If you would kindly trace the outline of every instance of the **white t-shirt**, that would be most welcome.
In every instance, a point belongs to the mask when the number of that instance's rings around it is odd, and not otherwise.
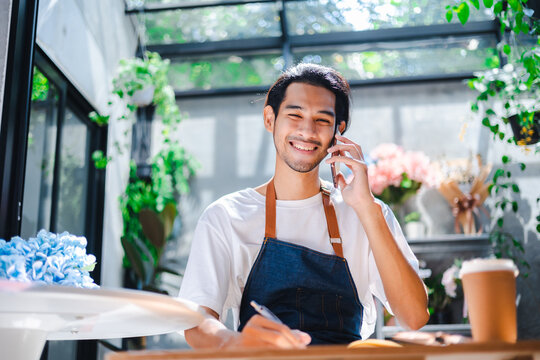
[[[245,284],[263,241],[265,225],[265,197],[251,187],[222,197],[208,207],[201,217],[194,233],[191,250],[179,295],[180,297],[210,308],[217,312],[222,320],[228,309],[232,310],[234,325],[237,329],[240,303]],[[362,327],[360,333],[364,340],[373,333],[376,320],[376,309],[373,296],[375,296],[391,311],[385,296],[381,279],[364,230],[354,210],[345,203],[339,190],[331,188],[331,198],[335,207],[344,253],[357,289],[359,298],[364,308]],[[330,243],[322,201],[321,193],[303,200],[276,201],[276,239],[304,246],[323,253],[334,254]],[[384,203],[380,202],[389,227],[400,249],[413,268],[418,272],[418,262],[405,239],[398,223],[391,210]]]

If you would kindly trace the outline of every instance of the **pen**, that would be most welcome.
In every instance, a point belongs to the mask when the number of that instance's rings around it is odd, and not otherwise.
[[[265,306],[259,304],[253,300],[249,303],[259,314],[268,319],[283,325],[283,322]]]

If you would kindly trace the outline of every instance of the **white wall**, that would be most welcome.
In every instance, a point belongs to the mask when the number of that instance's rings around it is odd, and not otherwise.
[[[9,32],[11,12],[11,8],[12,0],[4,0],[0,2],[0,126],[1,124],[2,116],[3,102],[5,82],[5,70],[7,59],[7,53],[9,38]]]

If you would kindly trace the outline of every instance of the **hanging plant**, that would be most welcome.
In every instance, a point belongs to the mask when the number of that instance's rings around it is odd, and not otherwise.
[[[123,231],[121,242],[125,255],[122,263],[128,271],[128,276],[131,286],[141,289],[161,292],[158,281],[161,273],[167,272],[179,275],[175,271],[164,266],[160,260],[167,242],[171,236],[174,222],[177,217],[180,196],[189,192],[189,181],[195,174],[198,164],[177,141],[173,141],[170,136],[183,118],[177,105],[173,88],[168,83],[169,60],[162,60],[158,53],[146,52],[143,58],[124,59],[120,61],[117,74],[113,80],[113,93],[120,99],[125,101],[126,110],[119,120],[132,120],[134,111],[143,106],[155,106],[156,112],[164,126],[163,134],[164,138],[162,148],[151,161],[151,170],[149,178],[141,179],[137,174],[137,165],[133,160],[130,164],[130,174],[129,181],[124,192],[119,199],[123,222]],[[100,150],[91,154],[96,168],[103,169],[112,160],[112,156],[107,156]],[[111,116],[93,112],[89,114],[90,119],[100,126],[108,125]],[[117,143],[114,147],[121,153],[128,143],[127,138],[125,145]]]
[[[508,63],[502,67],[483,72],[475,73],[473,78],[468,81],[469,87],[479,92],[470,109],[482,117],[482,125],[489,129],[494,139],[522,147],[531,153],[530,145],[534,145],[536,155],[540,150],[538,145],[540,125],[540,22],[534,10],[528,7],[528,0],[483,0],[484,7],[492,10],[500,25],[501,42],[496,46],[503,60]],[[525,251],[522,242],[504,229],[504,215],[508,212],[518,213],[519,206],[514,196],[520,192],[520,188],[513,180],[510,168],[512,161],[509,156],[503,155],[501,159],[502,165],[493,172],[493,182],[488,189],[495,202],[493,212],[493,229],[489,235],[497,257],[509,257],[522,267],[521,276],[527,277],[530,266],[524,258]],[[454,12],[462,24],[468,23],[470,8],[480,9],[480,0],[467,0],[453,6],[447,6],[446,19],[451,22]],[[519,170],[524,171],[527,166],[523,163],[517,163]],[[535,228],[540,234],[540,223]],[[540,222],[540,214],[535,219]]]

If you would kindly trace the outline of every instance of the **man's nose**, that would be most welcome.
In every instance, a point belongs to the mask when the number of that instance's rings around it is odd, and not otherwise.
[[[298,130],[299,130],[300,135],[302,135],[306,137],[310,137],[314,135],[316,131],[315,130],[315,122],[310,118],[309,117],[305,117],[302,122],[301,122]]]

